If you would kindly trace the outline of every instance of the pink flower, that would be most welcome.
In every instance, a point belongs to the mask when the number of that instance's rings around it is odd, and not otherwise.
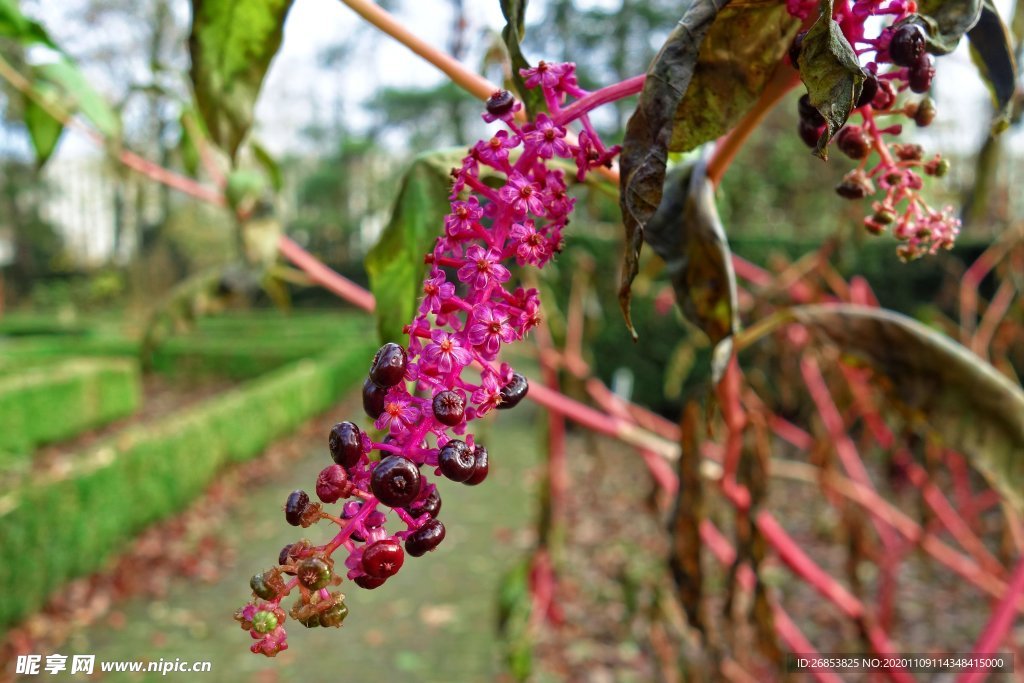
[[[438,313],[441,309],[443,302],[453,296],[455,292],[455,288],[454,284],[447,282],[444,271],[435,270],[431,273],[432,277],[424,281],[423,288],[424,298],[420,308],[420,313]]]
[[[473,244],[466,252],[467,263],[460,268],[457,273],[460,281],[470,283],[476,289],[481,290],[487,287],[491,281],[502,283],[507,281],[511,276],[510,272],[500,263],[501,255],[496,249],[489,249],[486,253],[482,247]]]
[[[539,85],[546,89],[557,89],[563,77],[569,74],[572,83],[575,83],[575,77],[572,73],[575,65],[567,64],[550,64],[541,60],[535,68],[521,69],[520,73],[525,80],[525,86],[531,89]]]
[[[510,150],[518,146],[520,140],[518,136],[514,135],[510,137],[507,131],[501,130],[488,140],[478,142],[475,147],[479,158],[482,162],[498,168],[506,168]]]
[[[377,429],[389,429],[391,433],[395,434],[403,432],[416,422],[420,415],[420,409],[412,404],[409,396],[402,387],[398,386],[389,390],[385,399],[384,410],[374,423]]]
[[[557,156],[568,158],[572,156],[572,151],[564,139],[566,132],[565,128],[556,126],[548,116],[542,113],[538,115],[536,122],[524,136],[527,143],[536,146],[537,153],[541,158],[548,159]]]
[[[477,416],[482,416],[501,403],[502,399],[500,394],[501,388],[496,379],[494,374],[489,372],[483,376],[481,386],[473,392],[471,399],[477,406]]]
[[[509,343],[515,340],[517,334],[508,323],[508,317],[503,310],[496,310],[500,308],[484,305],[478,305],[472,311],[472,322],[469,326],[468,335],[470,343],[481,348],[485,356],[492,358],[498,353],[501,343]]]
[[[453,237],[460,237],[473,233],[474,224],[483,216],[483,212],[476,197],[471,197],[466,201],[455,201],[451,203],[452,212],[445,217],[445,227],[448,234]]]
[[[440,373],[450,373],[455,369],[459,370],[472,362],[472,354],[462,346],[458,339],[450,333],[443,330],[436,329],[431,332],[432,342],[425,347],[424,355],[427,361],[436,365]]]
[[[544,236],[537,232],[534,221],[530,220],[521,223],[514,223],[509,236],[518,243],[517,252],[517,262],[521,265],[532,264],[536,265],[543,261],[547,254]]]
[[[540,187],[517,171],[509,177],[508,183],[499,191],[500,198],[511,206],[516,215],[525,216],[528,212],[540,216],[544,214],[544,206]]]

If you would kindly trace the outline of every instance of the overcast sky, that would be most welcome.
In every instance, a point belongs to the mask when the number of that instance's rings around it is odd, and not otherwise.
[[[356,126],[369,122],[359,103],[381,85],[428,86],[438,83],[442,77],[435,69],[369,25],[338,0],[297,0],[290,14],[281,51],[273,62],[257,107],[257,136],[272,152],[296,151],[303,142],[301,129],[316,119],[326,122],[339,115]],[[983,122],[987,97],[963,44],[956,54],[940,59],[935,89],[940,114],[933,132],[943,138],[939,142],[965,152],[976,148],[986,131]],[[451,4],[442,0],[398,1],[395,13],[417,34],[444,50],[452,19]],[[65,18],[82,0],[31,0],[27,4],[57,37],[70,43],[105,40],[104,32],[82,33],[77,23],[72,31]],[[464,0],[469,24],[465,32],[471,47],[470,65],[475,65],[490,32],[499,31],[503,23],[498,0]],[[330,71],[323,67],[319,58],[324,50],[354,35],[365,48]],[[61,156],[77,156],[94,151],[90,143],[80,138],[63,141]],[[542,2],[536,0],[529,5],[527,23],[537,20]],[[188,0],[177,0],[176,9],[185,21],[189,11]],[[619,0],[590,0],[582,4],[618,6]],[[1005,15],[1011,0],[996,1]],[[1016,133],[1015,147],[1024,141],[1022,133]],[[335,111],[341,101],[342,111]]]

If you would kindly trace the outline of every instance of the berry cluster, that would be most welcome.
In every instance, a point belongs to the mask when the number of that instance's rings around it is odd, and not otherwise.
[[[892,234],[903,243],[896,249],[900,259],[909,260],[952,246],[959,231],[960,222],[948,205],[940,211],[930,207],[919,194],[923,186],[922,174],[941,178],[949,168],[948,162],[937,154],[928,159],[920,145],[889,143],[884,136],[897,136],[904,130],[901,123],[881,124],[881,117],[904,116],[920,127],[928,126],[936,116],[935,104],[928,95],[935,73],[934,58],[927,51],[928,36],[917,18],[914,0],[855,0],[850,3],[839,3],[834,17],[864,66],[865,81],[853,113],[861,118],[861,125],[849,124],[839,131],[833,141],[842,153],[859,163],[835,189],[844,198],[859,200],[881,193],[872,203],[872,213],[865,218],[864,225],[870,233],[879,234],[891,227]],[[825,126],[825,120],[804,94],[798,105],[800,138],[810,146],[815,146]],[[797,18],[806,19],[818,6],[817,1],[789,0],[787,9]],[[788,53],[791,63],[797,68],[805,33],[800,33]],[[868,28],[878,26],[878,17],[892,19],[875,37],[867,37]],[[901,97],[907,91],[924,97]]]
[[[280,602],[297,587],[301,595],[288,614],[305,626],[340,626],[348,611],[342,594],[328,590],[342,582],[331,555],[340,548],[346,549],[345,576],[361,588],[376,589],[402,568],[406,554],[416,558],[436,548],[445,539],[445,526],[438,518],[442,500],[430,474],[470,485],[483,483],[489,472],[488,450],[467,431],[468,423],[494,409],[514,408],[528,393],[528,381],[505,364],[494,367],[502,345],[522,339],[540,320],[537,290],[506,287],[511,275],[506,262],[542,267],[561,250],[561,234],[575,201],[568,196],[564,172],[551,164],[558,157],[575,163],[578,179],[597,166],[609,164],[619,148],[605,148],[588,121],[586,104],[563,108],[568,99],[588,95],[576,83],[573,64],[541,64],[522,72],[528,87],[541,87],[549,111],[520,126],[514,118],[521,107],[507,91],[497,91],[486,103],[485,122],[501,122],[506,128],[473,146],[453,176],[450,213],[444,220],[444,233],[424,260],[430,267],[418,313],[407,329],[408,345],[386,344],[376,353],[362,391],[363,407],[382,436],[376,440],[352,422],[339,422],[328,435],[332,463],[317,476],[315,502],[303,491],[293,491],[284,505],[287,523],[305,528],[326,518],[340,529],[328,544],[317,546],[304,539],[283,548],[276,566],[252,578],[254,599],[234,616],[256,641],[251,651],[272,656],[287,648]],[[578,118],[583,127],[576,143],[570,139],[565,125]],[[497,189],[481,181],[481,171],[503,179]],[[340,516],[331,515],[322,507],[343,501]],[[388,531],[389,511],[396,517],[401,530]]]

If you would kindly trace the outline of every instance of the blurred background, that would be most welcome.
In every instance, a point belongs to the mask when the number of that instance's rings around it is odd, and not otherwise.
[[[87,135],[68,129],[45,167],[36,164],[18,93],[0,80],[0,604],[0,678],[13,676],[12,657],[21,652],[95,653],[108,659],[211,659],[215,670],[202,680],[236,680],[239,671],[265,682],[377,677],[431,681],[493,680],[522,672],[524,655],[506,628],[525,585],[522,558],[537,541],[543,417],[530,407],[485,427],[511,448],[483,504],[478,490],[452,492],[450,541],[382,591],[361,594],[343,631],[299,633],[279,661],[254,658],[229,615],[246,597],[250,572],[269,565],[289,536],[278,511],[289,489],[309,486],[325,459],[329,424],[361,412],[352,395],[376,346],[371,319],[289,270],[261,280],[234,266],[242,249],[230,212],[198,202],[113,163]],[[401,176],[420,151],[467,146],[486,133],[481,104],[333,0],[298,0],[288,18],[283,42],[259,98],[248,166],[276,188],[273,211],[284,233],[346,277],[367,285],[363,260],[388,222]],[[926,186],[930,204],[957,206],[965,225],[953,251],[899,265],[893,240],[868,236],[859,224],[865,208],[831,192],[850,166],[839,154],[827,165],[814,158],[797,136],[796,93],[775,109],[742,152],[722,184],[718,206],[734,253],[775,272],[827,244],[826,261],[843,277],[862,274],[886,307],[931,320],[950,320],[963,271],[989,244],[1024,217],[1024,136],[1017,116],[1005,135],[989,138],[990,101],[965,48],[939,60],[934,92],[938,115],[928,128],[907,127],[904,136],[951,160],[950,174]],[[622,237],[616,196],[581,186],[565,252],[542,276],[555,340],[564,339],[563,313],[576,304],[585,312],[586,361],[606,384],[674,421],[686,399],[707,391],[709,347],[661,297],[667,275],[649,263],[635,287],[634,313],[641,342],[631,343],[616,301]],[[124,147],[184,175],[204,177],[204,166],[187,126],[196,115],[190,103],[187,0],[23,0],[21,9],[46,27],[122,117]],[[581,512],[577,558],[592,558],[602,577],[578,576],[577,591],[596,580],[595,604],[580,602],[568,651],[535,651],[538,680],[654,680],[650,614],[665,602],[656,516],[610,542]],[[680,14],[680,3],[658,0],[533,0],[524,48],[531,59],[576,61],[582,87],[593,88],[643,72]],[[498,2],[381,2],[421,36],[494,81],[503,79],[502,16]],[[572,447],[591,456],[572,470],[585,484],[576,506],[605,505],[612,517],[651,504],[643,466],[618,462],[610,444],[574,432]],[[594,119],[606,141],[619,141],[633,103],[625,100]],[[34,56],[0,35],[0,53],[15,67],[33,62]],[[1021,37],[1022,11],[1007,1],[999,9]],[[1021,349],[1006,341],[1007,368],[1024,369]],[[980,292],[990,297],[999,283],[988,278]],[[570,379],[566,393],[584,395]]]

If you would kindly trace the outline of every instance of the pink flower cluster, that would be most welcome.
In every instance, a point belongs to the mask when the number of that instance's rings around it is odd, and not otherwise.
[[[506,364],[496,364],[502,346],[522,339],[541,320],[537,290],[513,286],[509,265],[544,267],[562,248],[562,234],[575,200],[568,195],[565,171],[552,162],[564,159],[579,179],[596,166],[609,165],[619,147],[605,148],[588,120],[586,103],[567,109],[567,102],[588,95],[576,83],[573,64],[541,64],[522,72],[528,86],[541,88],[549,112],[520,125],[515,118],[522,107],[504,90],[488,99],[485,121],[502,123],[505,127],[475,144],[453,174],[449,213],[444,220],[444,231],[425,260],[430,266],[417,316],[406,328],[409,343],[403,348],[390,343],[379,352],[364,389],[364,405],[383,436],[375,441],[352,423],[339,423],[332,434],[335,463],[320,473],[316,494],[326,505],[347,498],[338,517],[325,513],[301,491],[293,492],[285,511],[290,523],[304,527],[327,518],[340,528],[331,542],[317,547],[304,540],[283,549],[278,567],[252,579],[257,600],[235,614],[259,641],[251,650],[271,656],[286,648],[280,602],[298,585],[302,595],[290,614],[305,624],[326,625],[320,614],[339,609],[343,596],[331,598],[326,586],[339,583],[331,556],[338,548],[346,549],[346,577],[364,588],[375,588],[400,569],[406,554],[417,556],[435,547],[444,536],[444,526],[436,519],[441,499],[427,472],[473,485],[487,474],[487,453],[468,430],[468,423],[496,408],[511,407],[527,393],[526,381]],[[274,613],[273,628],[256,629],[253,625],[258,603],[258,614]],[[565,127],[577,119],[583,128],[575,142]],[[387,531],[388,511],[398,517],[402,530]]]
[[[936,211],[922,197],[923,175],[943,176],[949,163],[937,155],[927,159],[919,145],[889,143],[885,136],[899,136],[903,131],[903,124],[881,124],[878,118],[901,114],[921,127],[929,125],[935,116],[934,102],[927,95],[935,73],[934,59],[927,51],[925,29],[912,20],[918,9],[914,0],[856,0],[838,3],[834,18],[858,56],[867,76],[863,92],[853,114],[861,119],[860,125],[850,124],[836,135],[835,140],[842,151],[859,162],[858,167],[849,173],[837,190],[842,196],[853,199],[882,195],[872,201],[872,213],[864,218],[865,229],[874,234],[880,234],[891,228],[893,235],[903,243],[896,250],[901,259],[909,260],[952,247],[961,226],[949,205]],[[787,0],[788,12],[801,19],[809,17],[818,7],[816,0]]]

